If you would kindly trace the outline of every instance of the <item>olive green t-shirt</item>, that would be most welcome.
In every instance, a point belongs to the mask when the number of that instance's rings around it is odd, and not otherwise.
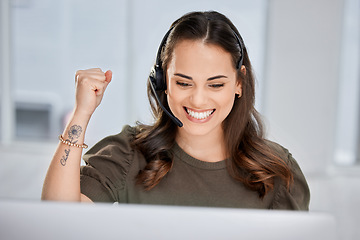
[[[258,193],[247,188],[228,174],[225,161],[215,162],[209,162],[201,161],[190,156],[175,144],[171,150],[173,157],[173,165],[170,171],[152,190],[147,191],[135,183],[135,178],[140,170],[145,167],[146,161],[141,152],[131,147],[130,143],[136,133],[133,127],[125,126],[121,133],[105,138],[92,147],[84,156],[86,166],[81,167],[81,192],[95,202],[112,202],[142,204],[153,204],[187,206],[223,207],[242,208],[277,209],[308,210],[310,194],[308,186],[304,176],[297,163],[289,152],[278,144],[271,143],[272,147],[283,155],[285,160],[292,170],[295,180],[288,191],[282,180],[275,179],[274,189],[265,195],[263,199],[259,198]]]

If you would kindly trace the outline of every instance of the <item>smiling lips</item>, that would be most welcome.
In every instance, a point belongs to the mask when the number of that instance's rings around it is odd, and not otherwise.
[[[214,113],[215,109],[203,111],[197,111],[184,107],[185,111],[188,113],[187,117],[191,120],[195,120],[203,122],[208,120],[210,116]]]

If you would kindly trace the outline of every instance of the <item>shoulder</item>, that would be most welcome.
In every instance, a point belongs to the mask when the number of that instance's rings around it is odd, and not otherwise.
[[[121,195],[128,179],[128,174],[134,163],[134,162],[143,160],[143,156],[134,150],[131,143],[136,134],[136,129],[127,125],[123,127],[121,132],[115,135],[108,136],[98,142],[87,152],[83,156],[86,165],[81,167],[81,176],[80,180],[82,193],[89,197],[94,201],[119,201],[122,195]]]
[[[277,154],[280,156],[286,157],[289,153],[289,152],[290,151],[281,145],[277,143],[267,139],[265,139],[265,144]]]
[[[104,138],[95,144],[90,150],[86,152],[83,158],[86,162],[91,156],[96,155],[101,155],[101,153],[108,152],[106,151],[111,150],[118,149],[120,152],[125,153],[129,153],[134,150],[131,144],[131,143],[134,138],[136,134],[136,128],[128,125],[125,125],[120,133],[113,135],[108,136]]]
[[[283,146],[278,143],[269,140],[265,140],[266,145],[272,150],[272,152],[282,159],[286,164],[289,167],[293,170],[295,170],[300,169],[300,168],[297,162],[294,158],[289,150]]]
[[[135,159],[139,161],[143,160],[142,154],[135,150],[132,144],[132,142],[135,137],[137,131],[136,128],[127,125],[123,127],[121,132],[115,135],[108,136],[101,140],[97,143],[88,151],[84,154],[83,158],[86,164],[86,167],[83,167],[82,172],[84,174],[91,170],[96,169],[103,172],[107,174],[111,173],[115,175],[122,175],[126,174],[129,170]]]
[[[278,156],[284,161],[291,171],[293,176],[293,181],[288,189],[285,184],[277,179],[275,182],[275,186],[274,190],[275,192],[275,196],[273,204],[273,208],[278,209],[308,210],[310,198],[310,193],[308,185],[305,176],[302,171],[298,163],[288,149],[277,143],[273,142],[269,140],[266,140],[267,145],[272,149],[277,156]]]
[[[110,140],[108,141],[115,142],[131,142],[134,138],[138,132],[137,127],[134,127],[129,125],[125,125],[120,133],[113,135],[111,135],[107,137],[100,141],[100,142]]]

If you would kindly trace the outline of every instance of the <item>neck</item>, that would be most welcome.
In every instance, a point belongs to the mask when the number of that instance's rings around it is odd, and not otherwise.
[[[226,152],[225,143],[222,129],[221,132],[217,134],[211,133],[207,135],[200,135],[202,136],[184,134],[179,130],[176,137],[177,144],[188,154],[193,157],[199,160],[209,162],[216,162],[224,160],[229,156]]]

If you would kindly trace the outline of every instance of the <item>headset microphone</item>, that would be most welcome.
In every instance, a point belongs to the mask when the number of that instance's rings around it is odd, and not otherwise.
[[[165,108],[161,102],[159,98],[157,93],[156,92],[153,82],[151,74],[150,75],[149,79],[150,83],[150,86],[152,90],[159,105],[162,109],[171,119],[177,126],[182,127],[183,125],[183,123],[176,117]],[[152,71],[153,73],[153,70]]]

